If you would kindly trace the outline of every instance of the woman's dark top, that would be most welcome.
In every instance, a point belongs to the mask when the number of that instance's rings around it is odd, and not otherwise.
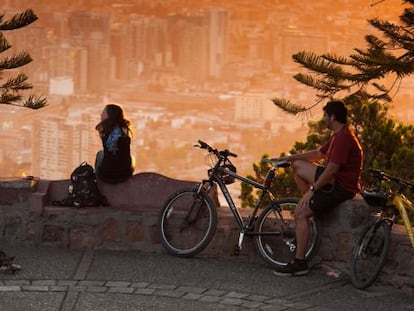
[[[112,183],[118,183],[126,180],[132,176],[134,170],[130,153],[130,149],[131,139],[121,128],[117,127],[108,135],[102,138],[104,156],[102,161],[97,170],[98,178],[105,182]]]

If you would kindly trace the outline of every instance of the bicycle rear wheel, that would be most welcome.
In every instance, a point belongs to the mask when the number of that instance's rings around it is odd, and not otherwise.
[[[284,198],[273,202],[267,206],[259,217],[256,223],[256,229],[255,244],[258,251],[262,258],[273,268],[278,271],[284,268],[287,264],[293,260],[296,250],[296,242],[295,225],[293,213],[300,199],[292,198]],[[308,245],[306,253],[306,260],[311,260],[315,253],[319,244],[319,229],[318,224],[315,218],[310,218],[310,228]]]
[[[171,196],[167,201],[161,211],[159,219],[159,230],[161,243],[170,254],[181,257],[190,257],[195,255],[202,251],[210,242],[215,232],[217,224],[217,216],[215,206],[209,195],[204,191],[197,193],[195,189],[184,189]]]
[[[380,220],[365,229],[359,239],[353,251],[350,275],[353,286],[360,289],[365,289],[372,285],[378,277],[385,263],[385,260],[389,250],[391,235],[391,226],[386,220]]]

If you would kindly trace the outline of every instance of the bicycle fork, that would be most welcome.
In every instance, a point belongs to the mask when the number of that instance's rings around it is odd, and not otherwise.
[[[244,231],[240,231],[239,236],[238,243],[235,247],[233,253],[236,257],[237,256],[239,255],[241,250],[242,250],[242,245],[244,240],[245,234],[245,232]]]

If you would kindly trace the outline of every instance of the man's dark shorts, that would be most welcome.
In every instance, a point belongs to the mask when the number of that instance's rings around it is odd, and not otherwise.
[[[315,214],[319,214],[325,211],[331,210],[339,204],[344,201],[353,198],[355,194],[348,191],[344,189],[335,182],[332,184],[325,185],[322,189],[316,190],[310,202],[310,207]],[[315,182],[322,173],[324,168],[318,166],[316,171],[315,178]]]

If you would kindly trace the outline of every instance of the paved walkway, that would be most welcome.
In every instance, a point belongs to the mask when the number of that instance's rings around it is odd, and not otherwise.
[[[275,310],[376,310],[414,310],[413,295],[404,291],[389,287],[378,285],[366,291],[355,290],[350,284],[346,276],[333,279],[327,276],[325,270],[314,270],[306,277],[275,277],[266,265],[249,263],[239,257],[231,257],[224,259],[202,257],[187,259],[176,258],[165,254],[155,254],[132,251],[108,251],[98,250],[76,251],[65,249],[48,248],[14,247],[3,243],[1,248],[9,254],[16,255],[16,262],[24,267],[14,275],[0,274],[0,311],[23,310],[67,311],[100,310]]]

